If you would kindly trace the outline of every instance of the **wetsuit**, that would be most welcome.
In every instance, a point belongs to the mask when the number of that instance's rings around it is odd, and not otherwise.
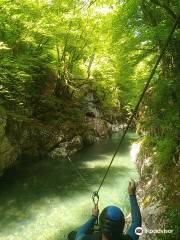
[[[135,230],[136,228],[141,226],[141,217],[140,210],[138,205],[137,200],[135,195],[130,195],[129,198],[130,198],[131,212],[131,217],[132,219],[131,224],[126,234],[122,235],[122,238],[118,240],[123,240],[127,239],[132,240],[138,240],[139,238],[140,237],[135,234]],[[100,240],[101,238],[101,232],[96,232],[90,235],[89,233],[93,227],[96,221],[96,217],[92,216],[91,217],[85,224],[80,227],[76,234],[75,239],[76,240],[86,240],[84,239],[91,240]]]

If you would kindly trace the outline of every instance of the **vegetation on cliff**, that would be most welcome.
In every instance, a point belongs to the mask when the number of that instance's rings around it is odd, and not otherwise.
[[[0,37],[1,41],[0,46],[1,61],[0,66],[0,84],[1,104],[8,109],[24,112],[26,115],[37,117],[42,113],[50,111],[53,112],[64,110],[62,106],[65,102],[77,102],[81,103],[82,92],[87,91],[92,91],[96,98],[97,103],[106,110],[116,107],[118,102],[119,92],[117,85],[114,80],[114,63],[113,55],[109,54],[110,50],[111,37],[110,33],[111,25],[112,8],[110,7],[111,1],[106,4],[81,1],[14,1],[8,1],[4,0],[0,2],[1,8],[0,19],[2,23],[0,29]],[[73,105],[74,111],[71,115],[79,117],[78,108],[75,114],[76,107]],[[68,114],[73,110],[70,108]]]
[[[142,136],[142,144],[139,159],[142,163],[150,157],[151,167],[147,166],[144,173],[142,173],[142,181],[147,184],[155,173],[155,181],[151,181],[151,189],[150,191],[144,186],[147,191],[145,202],[149,197],[151,203],[153,196],[156,200],[161,200],[168,208],[168,222],[167,226],[174,230],[174,237],[167,236],[167,239],[178,239],[177,235],[179,222],[178,206],[179,198],[178,192],[180,187],[177,179],[179,168],[179,145],[180,119],[179,115],[180,83],[180,23],[175,33],[164,56],[160,66],[148,91],[141,107],[137,121],[137,130]],[[156,58],[163,46],[174,22],[180,13],[180,6],[179,1],[156,0],[144,1],[128,1],[120,6],[114,18],[114,48],[117,53],[118,77],[119,84],[123,85],[124,91],[124,97],[125,105],[134,105],[136,98],[143,86],[148,75],[154,64]],[[163,239],[163,235],[156,239]],[[157,194],[157,187],[159,190]]]

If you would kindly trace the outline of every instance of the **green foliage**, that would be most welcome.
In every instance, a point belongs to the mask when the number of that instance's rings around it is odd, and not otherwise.
[[[166,138],[158,140],[156,145],[154,157],[155,163],[158,169],[162,171],[170,169],[171,166],[172,168],[173,162],[173,155],[176,149],[176,142],[173,141],[175,140],[167,137]]]
[[[61,84],[57,85],[54,91],[57,96],[62,96],[66,98],[79,97],[83,94],[81,88],[87,92],[87,90],[94,90],[101,99],[101,92],[106,90],[106,100],[102,99],[103,104],[113,106],[116,98],[118,98],[118,94],[114,94],[115,90],[107,91],[109,87],[114,88],[116,84],[113,79],[114,68],[112,60],[113,56],[106,60],[108,55],[111,42],[110,35],[112,10],[111,5],[115,1],[87,3],[74,1],[48,1],[44,0],[36,2],[27,0],[23,1],[12,1],[2,0],[1,3],[0,19],[1,23],[0,30],[0,55],[2,60],[0,64],[0,95],[1,103],[10,109],[13,105],[14,110],[21,110],[31,108],[36,108],[39,100],[43,94],[44,89],[46,89],[53,78],[55,87],[55,82],[58,77]],[[96,79],[95,74],[98,70],[101,74],[101,79]],[[54,77],[56,72],[58,76]]]
[[[73,107],[68,113],[68,118],[72,120],[73,121],[79,121],[77,122],[82,121],[84,120],[84,115],[83,111],[79,108],[77,107]]]
[[[178,5],[176,1],[162,1],[158,0],[144,1],[131,1],[131,0],[121,4],[114,15],[113,22],[113,48],[116,52],[117,65],[116,70],[116,82],[120,86],[121,100],[127,108],[131,109],[135,105],[154,64],[155,59],[164,44],[169,33],[178,11]],[[170,169],[174,163],[173,162],[174,155],[177,151],[178,141],[179,124],[180,120],[178,112],[179,104],[179,98],[180,86],[178,82],[180,62],[179,60],[180,47],[176,47],[180,45],[179,30],[179,26],[167,50],[160,67],[157,71],[151,86],[147,92],[146,96],[140,110],[139,118],[140,132],[147,136],[144,137],[142,153],[143,157],[152,156],[156,167],[161,171]]]
[[[179,236],[179,229],[180,215],[178,211],[179,207],[180,207],[179,203],[175,204],[169,204],[171,205],[167,208],[166,213],[166,219],[168,219],[168,225],[169,229],[173,229],[173,233],[171,234],[171,238],[167,238],[170,239],[174,240],[172,239],[178,240]],[[166,238],[161,238],[164,239]]]

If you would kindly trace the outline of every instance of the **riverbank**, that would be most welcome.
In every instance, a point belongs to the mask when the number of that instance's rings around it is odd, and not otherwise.
[[[13,110],[8,108],[6,109],[2,107],[0,109],[0,121],[1,125],[0,130],[0,153],[1,157],[0,164],[0,175],[2,175],[5,170],[14,166],[20,162],[30,159],[43,159],[48,157],[52,159],[62,159],[98,141],[103,138],[110,136],[115,132],[118,132],[122,127],[122,123],[118,122],[116,118],[119,113],[109,115],[109,118],[105,117],[103,110],[95,102],[95,98],[92,93],[84,94],[82,99],[64,100],[63,105],[64,112],[61,111],[62,101],[59,97],[53,104],[60,105],[54,110],[55,106],[48,110],[47,105],[51,103],[48,99],[46,103],[39,102],[35,110],[31,109],[29,115],[17,110]],[[51,95],[51,102],[55,98]],[[36,109],[36,115],[32,114]]]

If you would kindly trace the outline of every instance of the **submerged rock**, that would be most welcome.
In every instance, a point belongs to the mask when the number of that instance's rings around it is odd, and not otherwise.
[[[47,155],[52,159],[59,160],[65,158],[70,155],[71,155],[79,150],[83,148],[83,146],[84,146],[82,137],[79,135],[74,137],[69,141],[63,142],[59,144],[59,146],[57,147]]]
[[[51,159],[58,160],[63,159],[61,158],[66,158],[68,156],[68,152],[66,147],[60,147],[53,150],[53,151],[48,154],[48,155]]]
[[[114,133],[121,131],[125,126],[122,124],[116,123],[111,125],[112,131]]]
[[[82,149],[83,144],[83,140],[81,136],[79,135],[77,136],[76,136],[70,141],[68,145],[69,145],[69,149],[74,149],[78,150]]]
[[[85,134],[84,134],[83,138],[83,142],[85,146],[91,145],[96,142],[97,142],[97,140],[96,136],[91,133],[87,133]]]

